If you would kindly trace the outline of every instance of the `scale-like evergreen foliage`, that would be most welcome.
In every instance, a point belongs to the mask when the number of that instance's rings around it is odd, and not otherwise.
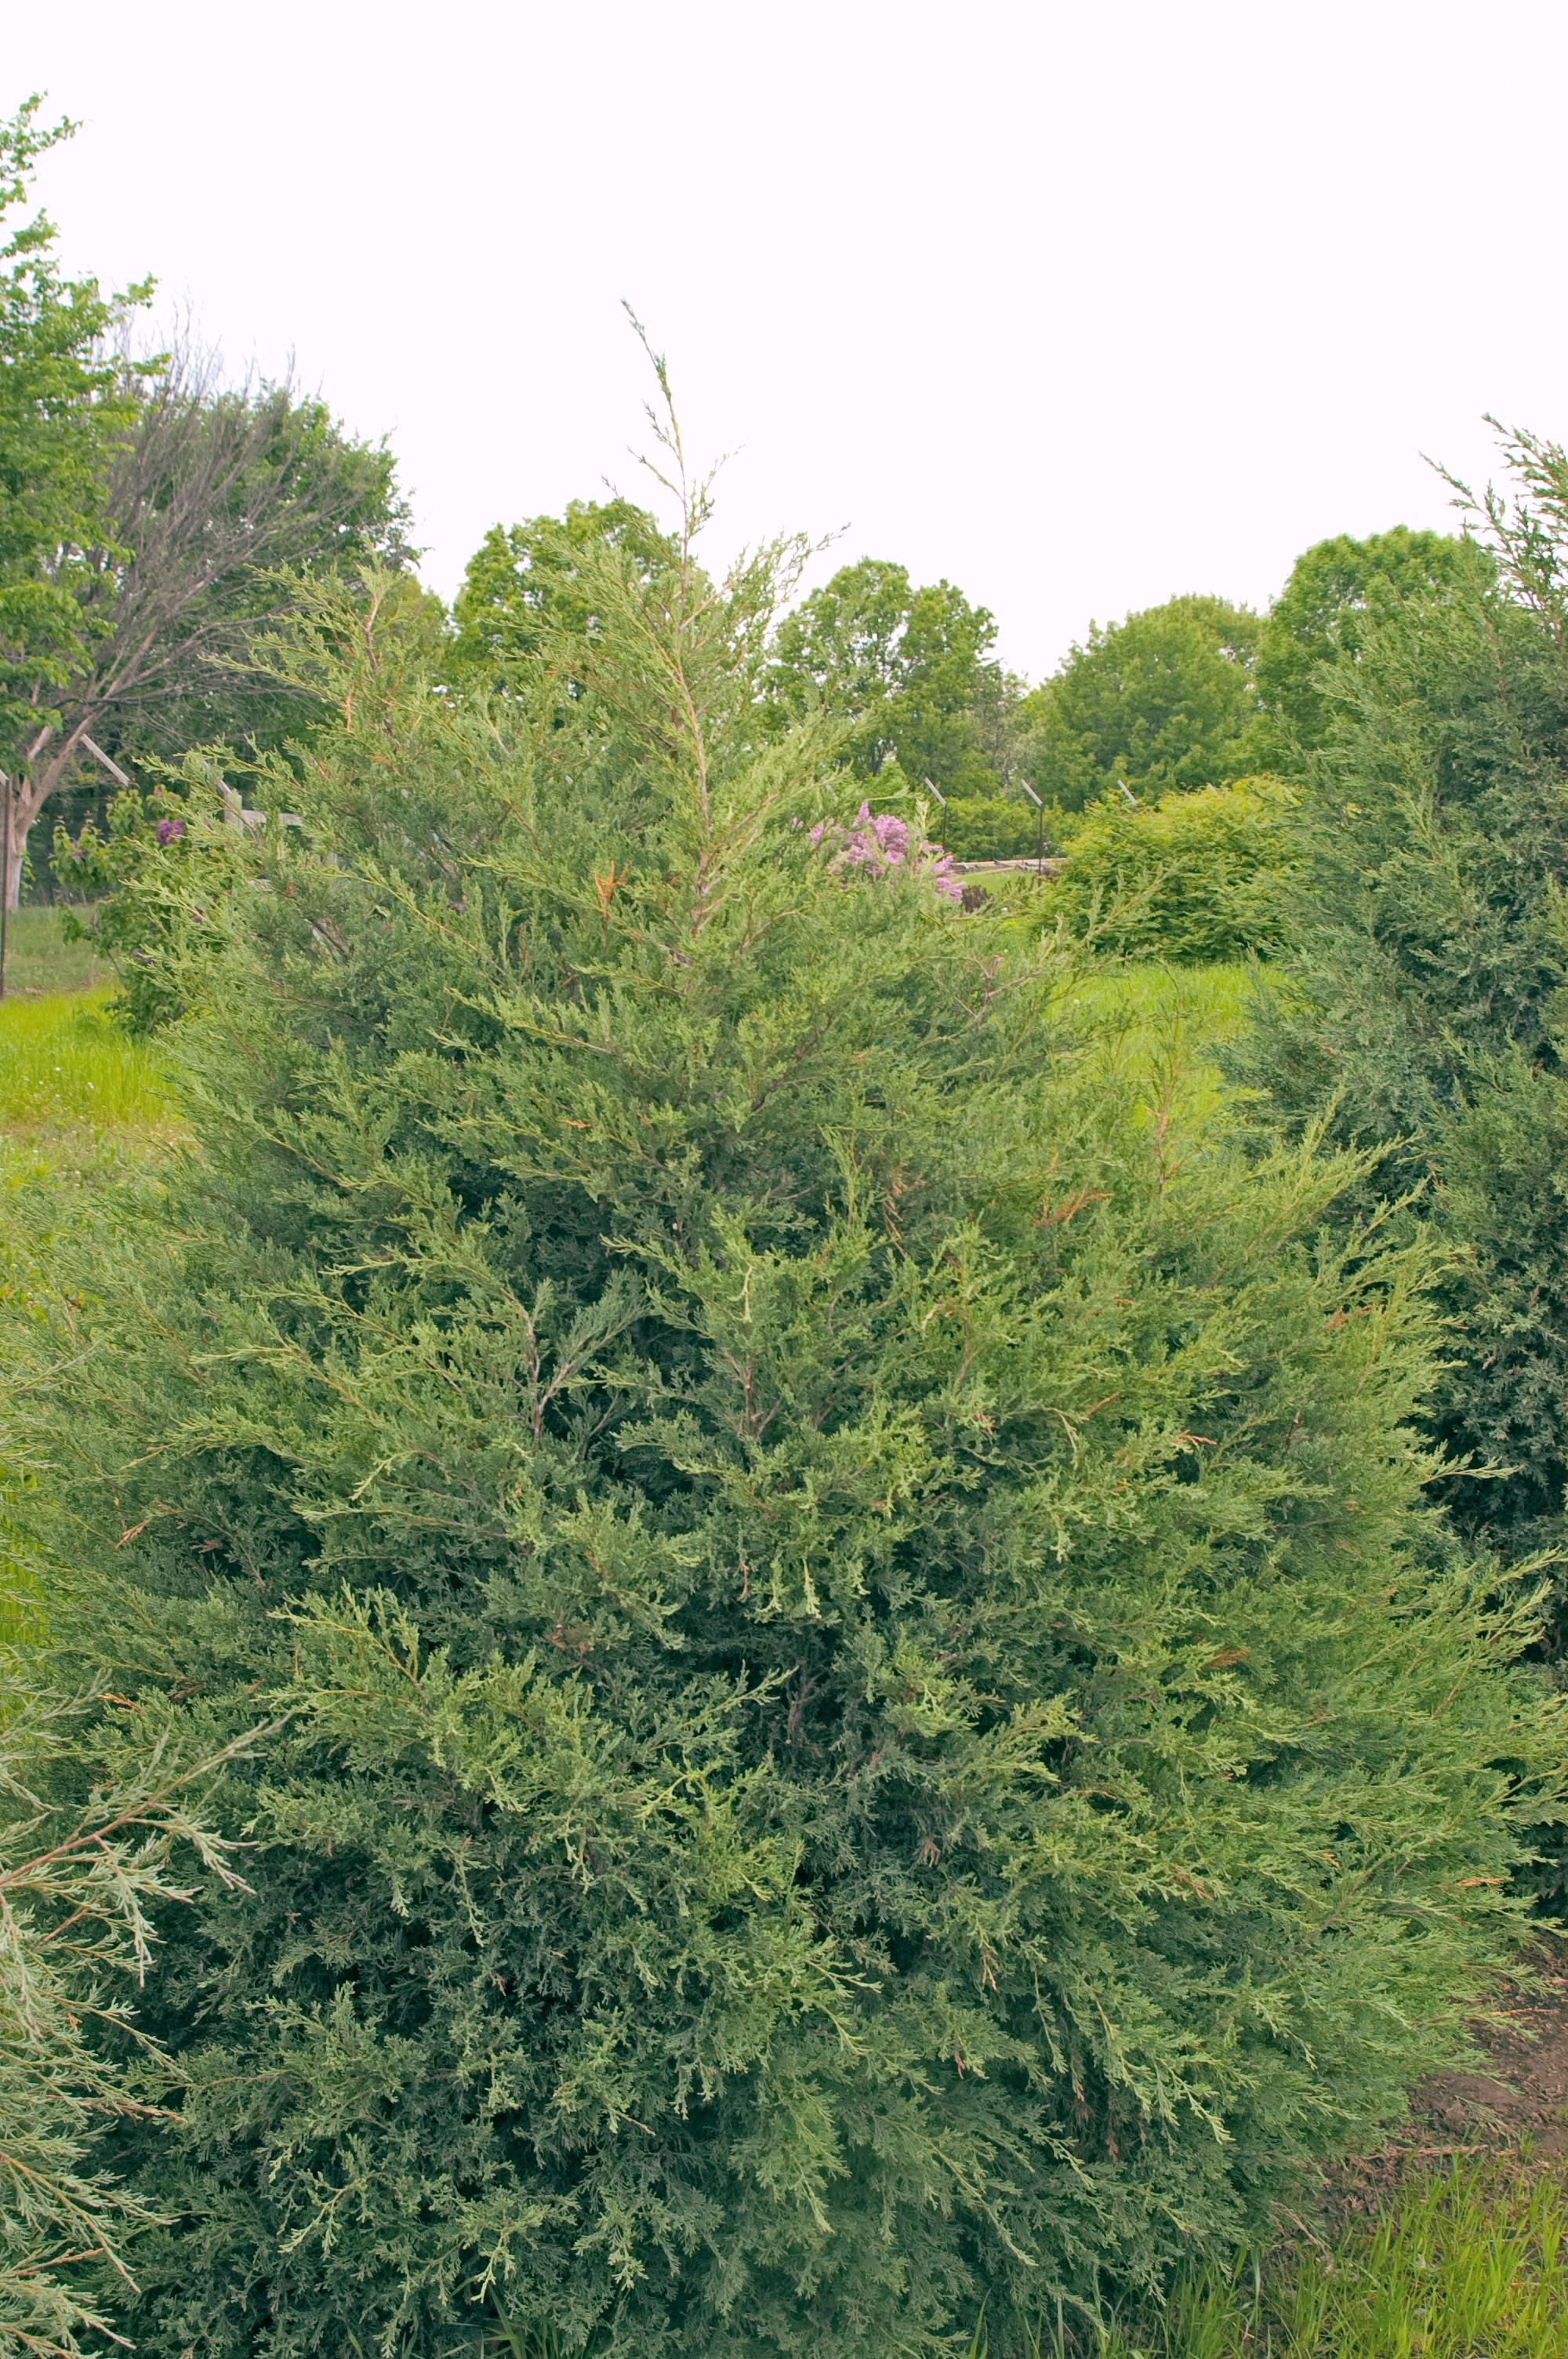
[[[1246,1066],[1289,1123],[1329,1116],[1337,1137],[1376,1152],[1375,1189],[1387,1199],[1418,1190],[1417,1209],[1458,1251],[1444,1288],[1453,1363],[1433,1413],[1436,1433],[1470,1473],[1446,1486],[1459,1524],[1515,1558],[1536,1547],[1559,1548],[1568,1459],[1568,1213],[1562,1190],[1568,1145],[1562,1027],[1568,951],[1561,896],[1568,876],[1568,631],[1561,578],[1568,535],[1562,506],[1568,461],[1524,440],[1510,446],[1526,494],[1518,512],[1491,504],[1499,573],[1479,550],[1442,587],[1368,617],[1355,652],[1318,679],[1338,716],[1298,812],[1290,991],[1269,995]]]
[[[1428,1324],[1411,1257],[1310,1242],[1346,1170],[1292,1151],[1259,1167],[1064,1018],[1057,982],[909,872],[863,875],[831,861],[815,822],[848,815],[828,741],[754,730],[770,589],[765,562],[719,590],[678,559],[653,581],[605,547],[568,713],[465,710],[396,675],[395,611],[336,616],[341,733],[279,790],[307,826],[269,839],[259,880],[207,907],[206,1016],[187,1026],[197,1150],[102,1252],[65,1243],[15,1323],[17,1512],[49,1572],[61,1678],[88,1659],[124,1699],[157,1692],[213,1740],[277,1710],[289,1729],[229,1793],[251,1891],[207,1895],[172,1923],[150,2025],[177,2055],[178,2126],[124,2141],[120,2160],[176,2224],[144,2240],[132,2332],[143,2359],[479,2350],[489,2337],[654,2359],[879,2359],[940,2349],[989,2292],[995,2317],[1152,2278],[1192,2241],[1256,2229],[1300,2162],[1363,2134],[1453,2042],[1454,2006],[1509,1941],[1519,1786],[1550,1734],[1507,1659],[1518,1643],[1434,1558],[1408,1425],[1427,1379]]]
[[[181,1758],[178,1712],[103,1712],[103,1698],[65,1699],[21,1687],[7,1669],[0,1676],[0,2350],[10,2359],[81,2359],[114,2332],[94,2290],[130,2284],[119,2249],[150,2216],[125,2187],[85,2167],[95,2133],[105,2121],[148,2115],[142,2095],[158,2060],[135,2035],[133,1995],[151,1962],[151,1910],[189,1897],[170,1870],[183,1850],[234,1886],[239,1880],[190,1805],[198,1789],[260,1730],[209,1762]],[[69,1764],[85,1804],[61,1810],[36,1791]],[[5,1598],[5,1621],[11,1624],[31,1603]]]

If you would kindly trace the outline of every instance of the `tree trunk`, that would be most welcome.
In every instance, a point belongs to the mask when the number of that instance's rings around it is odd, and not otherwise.
[[[9,857],[3,880],[6,910],[15,911],[19,906],[20,885],[30,831],[47,798],[49,788],[37,794],[28,780],[17,780],[11,788],[11,817],[9,835]]]
[[[9,858],[6,863],[4,884],[5,907],[8,911],[14,911],[18,908],[22,871],[27,850],[27,829],[21,821],[21,799],[19,796],[14,799],[9,843]]]
[[[52,759],[43,762],[27,774],[11,781],[11,799],[10,856],[4,879],[5,905],[8,911],[18,908],[21,875],[30,831],[50,795],[64,777],[82,734],[80,726]]]

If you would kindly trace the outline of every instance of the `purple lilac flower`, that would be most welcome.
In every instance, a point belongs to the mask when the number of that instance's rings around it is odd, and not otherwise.
[[[167,845],[170,841],[184,835],[184,819],[178,817],[166,817],[157,821],[156,832],[157,843],[161,847]]]
[[[848,827],[830,828],[821,821],[809,832],[813,845],[830,840],[834,846],[830,865],[836,870],[857,869],[881,878],[907,864],[929,880],[936,892],[948,899],[962,899],[962,884],[953,873],[950,858],[938,844],[924,840],[913,842],[908,822],[893,813],[872,815],[868,803],[863,801],[853,823]]]

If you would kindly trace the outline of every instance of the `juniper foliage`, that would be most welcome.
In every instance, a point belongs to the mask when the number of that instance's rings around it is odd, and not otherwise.
[[[177,2125],[122,2139],[117,2158],[175,2223],[143,2239],[131,2332],[145,2359],[557,2347],[665,2359],[935,2354],[989,2291],[1076,2314],[1107,2284],[1148,2284],[1193,2240],[1256,2229],[1298,2166],[1365,2133],[1455,2040],[1455,2007],[1511,1940],[1510,1875],[1551,1722],[1509,1665],[1525,1626],[1478,1603],[1419,1506],[1429,1465],[1408,1434],[1430,1367],[1419,1250],[1312,1242],[1352,1166],[1287,1149],[1260,1164],[1067,1020],[1056,970],[903,868],[875,875],[834,864],[814,830],[850,815],[831,736],[756,725],[777,566],[768,553],[715,584],[679,545],[656,574],[603,543],[573,705],[466,705],[399,671],[396,592],[366,619],[319,591],[313,681],[333,671],[341,728],[276,787],[307,825],[262,837],[257,871],[205,909],[200,1014],[181,1027],[196,1148],[97,1249],[88,1221],[32,1278],[12,1332],[15,1513],[50,1589],[55,1677],[92,1665],[216,1742],[265,1708],[289,1720],[263,1767],[232,1770],[228,1810],[251,1837],[246,1894],[210,1893],[169,1928],[155,2026],[177,2059]]]
[[[123,2247],[155,2217],[131,2190],[93,2166],[95,2135],[104,2123],[153,2118],[146,2096],[159,2059],[136,2023],[134,1998],[152,1962],[157,1914],[192,1896],[178,1872],[182,1855],[235,1890],[242,1885],[225,1844],[203,1823],[200,1795],[229,1759],[271,1732],[251,1729],[211,1760],[183,1756],[179,1721],[154,1700],[135,1714],[99,1695],[63,1698],[22,1683],[7,1663],[0,1671],[0,2350],[10,2359],[74,2359],[113,2339],[115,2295],[134,2290]],[[72,1802],[48,1792],[67,1766],[80,1792]]]
[[[1505,444],[1519,498],[1491,494],[1474,506],[1490,546],[1449,544],[1470,554],[1448,582],[1365,614],[1358,647],[1319,674],[1314,690],[1336,716],[1296,813],[1288,991],[1267,995],[1243,1069],[1288,1127],[1328,1116],[1336,1137],[1374,1153],[1369,1191],[1390,1201],[1409,1194],[1456,1256],[1444,1286],[1452,1364],[1433,1408],[1433,1431],[1461,1468],[1444,1491],[1461,1528],[1511,1558],[1561,1547],[1568,1456],[1568,1226],[1562,1181],[1568,1136],[1563,1030],[1568,950],[1561,895],[1568,877],[1568,459],[1525,435]]]

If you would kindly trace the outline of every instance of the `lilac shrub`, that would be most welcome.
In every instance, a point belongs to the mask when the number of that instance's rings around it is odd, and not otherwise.
[[[860,870],[881,880],[906,867],[926,878],[938,895],[953,901],[962,900],[962,885],[944,847],[922,836],[913,840],[908,821],[892,813],[872,814],[867,802],[862,801],[853,825],[847,827],[820,822],[809,833],[813,844],[827,843],[832,847],[829,866],[837,871]]]

